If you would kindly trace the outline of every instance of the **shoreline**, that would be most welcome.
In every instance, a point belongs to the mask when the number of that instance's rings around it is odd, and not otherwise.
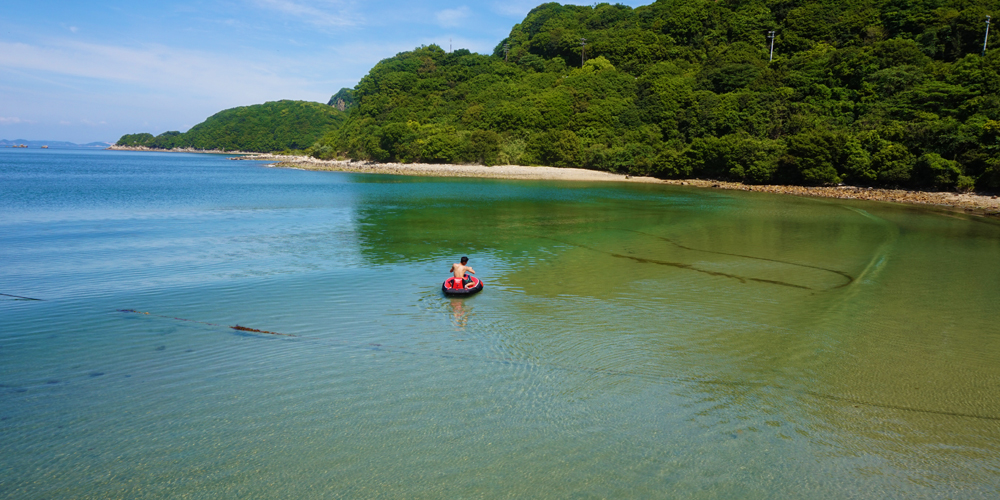
[[[182,153],[224,154],[229,155],[256,155],[260,153],[227,150],[208,150],[189,148],[179,148],[167,149],[151,148],[144,146],[123,146],[113,145],[104,149],[106,150],[121,151],[146,152]]]
[[[488,178],[503,179],[646,183],[759,192],[797,196],[898,203],[920,205],[958,210],[968,214],[1000,218],[1000,196],[969,193],[918,191],[847,186],[817,187],[786,185],[750,185],[734,182],[693,179],[680,180],[630,176],[622,174],[574,168],[541,167],[508,165],[490,167],[481,165],[425,164],[380,163],[344,160],[320,160],[310,157],[252,153],[231,160],[274,161],[268,166],[278,168],[295,168],[317,171],[331,171],[396,175]]]
[[[346,160],[321,160],[311,157],[234,151],[204,150],[189,148],[164,150],[138,146],[113,146],[106,150],[149,152],[165,152],[240,155],[229,160],[272,161],[267,167],[391,175],[537,180],[644,183],[759,192],[795,196],[896,203],[936,207],[968,214],[1000,219],[1000,196],[989,194],[919,191],[849,186],[812,187],[789,185],[751,185],[735,182],[698,179],[662,179],[575,168],[509,165],[489,166],[471,164],[459,165],[452,164],[386,163]]]

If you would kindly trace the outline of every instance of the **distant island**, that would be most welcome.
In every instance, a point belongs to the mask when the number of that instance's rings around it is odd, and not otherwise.
[[[984,46],[985,22],[995,2],[972,0],[947,7],[934,2],[899,5],[891,1],[718,2],[707,0],[660,0],[648,6],[543,4],[532,10],[488,56],[429,45],[380,61],[355,88],[341,90],[327,104],[298,105],[299,112],[278,113],[273,108],[237,108],[256,128],[238,128],[236,117],[223,116],[187,131],[124,136],[117,144],[153,147],[296,152],[322,159],[352,159],[378,162],[512,164],[584,168],[667,179],[702,178],[753,184],[824,186],[840,185],[957,191],[1000,190],[1000,55]]]
[[[16,140],[0,140],[0,147],[6,148],[23,146],[29,148],[42,148],[46,149],[53,148],[86,148],[103,149],[112,145],[112,143],[104,142],[93,142],[85,144],[79,144],[63,141],[43,141],[18,139]]]

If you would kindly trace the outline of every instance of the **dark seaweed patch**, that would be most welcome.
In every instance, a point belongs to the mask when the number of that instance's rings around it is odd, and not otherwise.
[[[239,325],[235,325],[230,327],[231,329],[243,332],[248,332],[265,334],[283,336],[287,336],[294,337],[295,335],[286,334],[282,333],[275,332],[256,329],[245,327]]]
[[[166,346],[162,346],[162,345],[155,348],[156,351],[164,351],[166,348]]]
[[[91,377],[99,377],[104,375],[106,373],[102,372],[92,372],[88,375]]]
[[[132,309],[118,309],[117,312],[139,314],[180,321],[200,324],[217,327],[223,327],[223,325],[207,322],[169,316],[157,315]],[[282,333],[257,329],[236,325],[227,327],[231,329],[240,332],[265,334],[278,336],[293,337],[298,337],[295,335]],[[166,348],[161,345],[161,348],[157,348],[157,350],[163,350]]]

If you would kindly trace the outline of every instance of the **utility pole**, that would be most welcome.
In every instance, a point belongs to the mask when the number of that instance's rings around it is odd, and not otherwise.
[[[770,40],[770,51],[769,62],[773,61],[774,43],[775,35],[775,31],[769,31],[768,33],[768,37]]]
[[[585,54],[586,38],[581,38],[581,66],[582,68],[585,63],[586,59],[585,58]]]
[[[989,30],[990,26],[991,16],[987,14],[986,19],[986,33],[985,35],[983,48],[982,55],[985,56],[987,48]]]
[[[508,62],[509,48],[510,48],[509,43],[505,42],[503,47],[505,56],[505,62]]]

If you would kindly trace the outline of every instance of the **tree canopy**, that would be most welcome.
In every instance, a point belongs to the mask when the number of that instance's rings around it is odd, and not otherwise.
[[[117,144],[121,146],[143,146],[158,149],[187,148],[210,150],[259,152],[271,152],[289,150],[303,150],[309,147],[325,133],[339,125],[346,115],[338,109],[314,102],[284,100],[256,105],[233,108],[217,113],[184,133],[174,131],[166,132],[155,137],[148,133],[124,135]]]
[[[984,0],[660,0],[639,8],[603,3],[588,7],[547,3],[536,7],[489,56],[426,46],[380,61],[356,87],[334,96],[350,110],[346,122],[317,141],[309,151],[320,159],[341,156],[381,161],[514,163],[580,167],[663,177],[704,177],[758,183],[837,184],[945,189],[1000,188],[1000,53],[981,53],[986,16],[995,2]],[[774,61],[769,61],[768,31],[776,32]]]

